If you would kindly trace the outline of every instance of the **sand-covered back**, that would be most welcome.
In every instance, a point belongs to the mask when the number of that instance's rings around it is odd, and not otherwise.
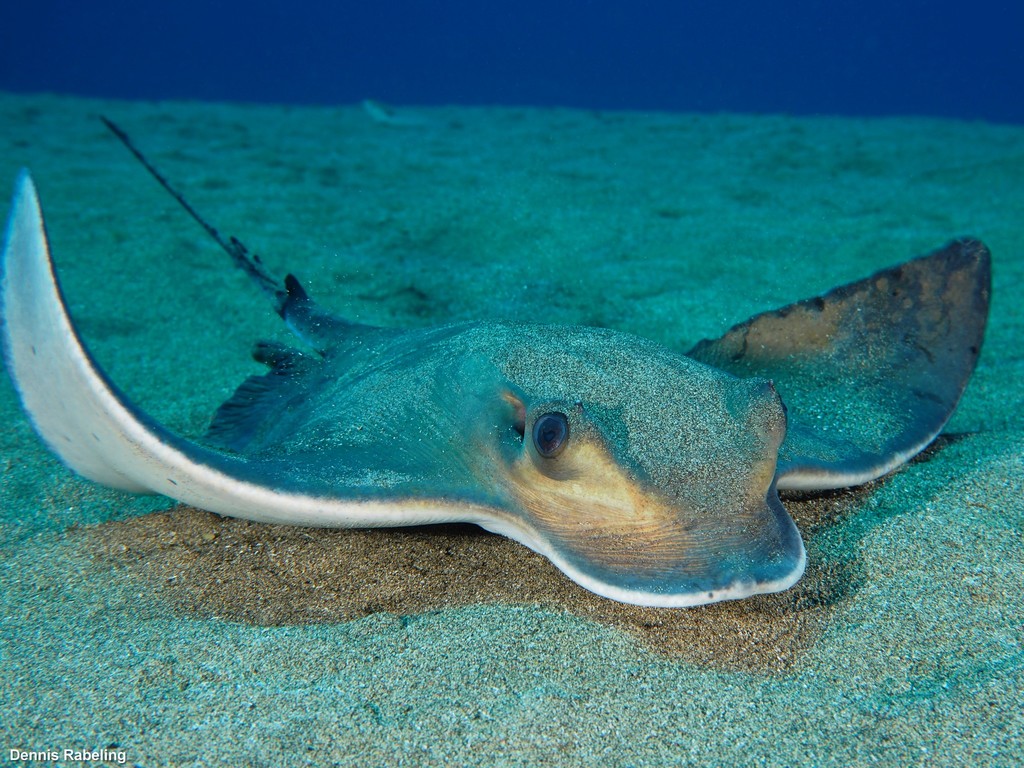
[[[918,460],[879,483],[786,501],[810,551],[806,579],[783,594],[687,610],[639,609],[594,597],[519,544],[464,526],[377,531],[327,531],[258,525],[103,489],[69,474],[36,438],[5,378],[0,396],[0,748],[8,749],[119,748],[136,765],[933,765],[1009,766],[1024,761],[1024,355],[1024,128],[916,119],[873,120],[501,109],[294,108],[88,101],[53,97],[1,96],[0,182],[12,185],[19,167],[29,166],[39,189],[63,288],[82,335],[111,378],[143,409],[176,432],[196,436],[243,378],[260,370],[248,354],[255,339],[291,340],[265,300],[108,133],[96,115],[114,118],[221,231],[239,236],[277,273],[295,272],[321,304],[360,323],[407,327],[481,318],[598,325],[633,332],[680,351],[760,311],[781,306],[972,234],[993,253],[992,314],[978,369],[944,436]]]

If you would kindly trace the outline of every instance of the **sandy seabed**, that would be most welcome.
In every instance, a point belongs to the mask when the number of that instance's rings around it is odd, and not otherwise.
[[[11,184],[23,165],[37,180],[67,301],[94,355],[136,403],[179,434],[199,435],[216,408],[256,366],[247,355],[254,339],[288,339],[264,299],[101,126],[99,113],[117,120],[222,231],[240,236],[276,272],[295,271],[322,305],[359,322],[404,327],[483,318],[600,325],[640,334],[681,352],[756,312],[815,295],[968,234],[984,239],[994,253],[993,311],[979,367],[943,438],[918,461],[867,487],[786,502],[809,544],[808,576],[786,594],[669,612],[620,606],[584,593],[523,547],[465,526],[383,531],[312,531],[226,520],[156,498],[126,496],[77,479],[38,441],[5,380],[0,397],[0,746],[4,751],[123,750],[130,765],[167,765],[937,765],[1010,766],[1024,761],[1024,354],[1024,214],[1024,128],[948,121],[446,108],[398,110],[395,120],[356,106],[329,109],[89,101],[55,97],[0,96],[0,178]]]

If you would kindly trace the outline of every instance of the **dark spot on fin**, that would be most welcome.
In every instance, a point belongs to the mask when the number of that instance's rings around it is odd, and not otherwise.
[[[316,365],[315,360],[301,351],[275,342],[261,341],[256,344],[251,352],[254,360],[265,365],[274,372],[281,374],[293,372],[297,370],[304,370]]]
[[[243,454],[276,420],[277,414],[305,391],[309,376],[320,368],[320,362],[317,358],[286,346],[269,342],[259,342],[253,349],[253,359],[270,367],[269,373],[248,378],[216,412],[206,435],[207,442],[217,447]]]
[[[278,312],[293,333],[317,350],[321,352],[342,341],[354,332],[370,329],[370,326],[353,323],[324,310],[311,299],[297,278],[292,274],[288,274],[284,281],[285,290],[283,299],[278,308]]]
[[[294,303],[310,301],[308,295],[298,280],[294,275],[289,273],[285,278],[285,285],[288,297],[288,302]]]

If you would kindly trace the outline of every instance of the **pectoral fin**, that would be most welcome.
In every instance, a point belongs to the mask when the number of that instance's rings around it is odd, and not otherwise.
[[[982,242],[962,238],[940,250],[778,310],[760,314],[734,327],[719,339],[701,341],[687,355],[742,377],[761,377],[773,380],[787,407],[790,427],[779,454],[778,489],[822,489],[858,485],[888,473],[924,449],[938,434],[956,406],[978,359],[987,319],[990,291],[990,254]]]
[[[23,405],[40,437],[72,470],[98,483],[130,492],[159,493],[206,510],[261,521],[317,526],[408,525],[443,520],[475,520],[491,513],[488,509],[376,492],[372,489],[332,486],[318,464],[254,459],[211,449],[171,433],[133,404],[109,379],[84,346],[70,318],[53,267],[37,193],[28,172],[23,172],[18,181],[0,267],[0,318],[5,361]],[[230,408],[219,415],[221,433],[231,440],[247,438],[250,426],[232,415]]]

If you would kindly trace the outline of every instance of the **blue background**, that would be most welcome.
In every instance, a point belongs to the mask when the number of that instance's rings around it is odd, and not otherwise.
[[[586,1],[407,0],[216,2],[135,0],[2,0],[0,11],[0,89],[21,92],[45,91],[138,99],[184,99],[339,104],[370,98],[402,104],[522,104],[581,108],[893,115],[917,114],[1024,123],[1024,0],[985,0],[963,3],[946,0],[720,1],[615,0]]]

